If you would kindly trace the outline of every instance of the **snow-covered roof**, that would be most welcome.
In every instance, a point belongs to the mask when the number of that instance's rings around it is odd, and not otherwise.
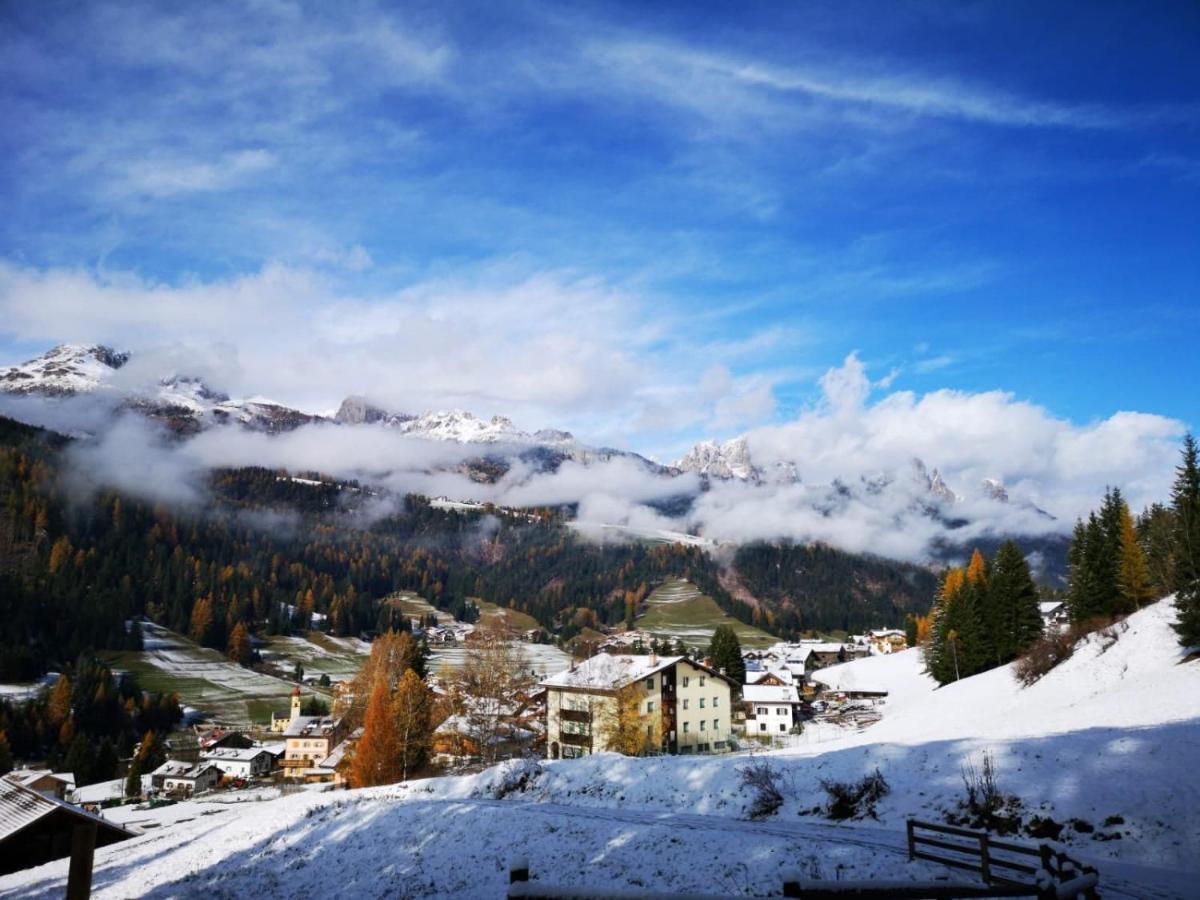
[[[757,684],[769,677],[776,677],[787,684],[791,684],[793,680],[793,673],[787,668],[772,669],[747,670],[746,675],[746,684],[751,685]]]
[[[261,746],[248,748],[228,748],[222,747],[210,749],[202,752],[200,759],[205,760],[245,761],[249,762],[264,754],[271,754],[269,750]]]
[[[338,720],[329,716],[298,716],[291,723],[284,733],[284,737],[329,737],[337,727]]]
[[[745,685],[743,689],[743,698],[746,702],[757,703],[799,703],[796,687],[788,685]]]
[[[10,772],[7,777],[11,780],[15,780],[25,786],[31,786],[34,782],[47,777],[61,782],[73,789],[76,781],[72,772],[53,772],[48,769],[21,769]]]
[[[46,816],[61,810],[83,819],[95,822],[105,828],[131,837],[132,835],[123,828],[70,804],[22,785],[18,780],[6,776],[0,779],[0,839],[4,839]]]
[[[1039,602],[1039,609],[1042,616],[1051,615],[1057,612],[1064,607],[1064,603],[1061,601],[1045,601],[1043,602]]]
[[[615,690],[631,683],[649,677],[685,658],[680,656],[664,657],[653,655],[602,654],[592,657],[575,667],[559,673],[540,683],[548,687],[586,688],[602,690]]]
[[[168,760],[153,771],[152,775],[178,779],[194,779],[200,777],[205,771],[214,767],[208,763],[202,762],[196,764],[175,760]]]

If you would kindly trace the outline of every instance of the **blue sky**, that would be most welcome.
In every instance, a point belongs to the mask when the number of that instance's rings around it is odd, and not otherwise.
[[[1200,8],[1193,3],[839,3],[719,4],[337,4],[4,4],[0,22],[0,362],[16,362],[63,340],[102,341],[192,359],[226,387],[323,410],[354,391],[403,407],[462,406],[669,456],[696,440],[789,422],[824,401],[817,379],[856,352],[878,392],[1005,391],[1081,427],[1129,409],[1196,424],[1200,375]]]

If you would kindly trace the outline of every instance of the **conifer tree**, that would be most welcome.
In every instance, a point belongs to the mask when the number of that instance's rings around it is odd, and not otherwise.
[[[400,758],[401,780],[406,780],[423,766],[427,759],[432,735],[431,721],[433,701],[432,693],[415,671],[410,668],[403,675],[396,689],[392,704]]]
[[[1121,505],[1121,543],[1118,582],[1121,598],[1119,612],[1129,613],[1140,609],[1154,598],[1145,554],[1138,538],[1134,521],[1126,503]]]
[[[740,685],[744,680],[745,674],[745,666],[738,637],[733,628],[727,625],[720,625],[714,631],[708,650],[708,655],[712,666]]]
[[[1148,507],[1138,519],[1137,526],[1138,537],[1144,548],[1153,596],[1162,597],[1175,591],[1174,552],[1174,538],[1175,526],[1173,510],[1160,503],[1155,503]]]
[[[1174,563],[1174,577],[1176,588],[1176,607],[1179,617],[1175,627],[1181,645],[1188,647],[1200,645],[1200,468],[1196,439],[1190,433],[1185,437],[1182,453],[1182,464],[1177,468],[1172,497],[1172,506],[1175,520]]]
[[[355,750],[350,767],[350,781],[354,787],[367,787],[394,783],[400,780],[402,770],[398,742],[396,723],[391,700],[391,690],[386,677],[377,677],[372,688],[366,711],[364,730]]]
[[[1015,542],[1007,541],[999,548],[992,566],[989,587],[990,601],[996,609],[997,630],[994,636],[996,655],[1000,663],[1007,662],[1018,655],[1041,635],[1043,625],[1038,604],[1038,591],[1024,556]]]

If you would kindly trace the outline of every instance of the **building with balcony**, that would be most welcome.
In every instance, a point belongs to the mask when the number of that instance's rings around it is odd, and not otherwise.
[[[640,752],[681,754],[731,749],[733,705],[739,686],[723,674],[696,661],[677,656],[600,654],[541,683],[547,688],[546,713],[546,752],[549,759],[568,758],[638,745]]]

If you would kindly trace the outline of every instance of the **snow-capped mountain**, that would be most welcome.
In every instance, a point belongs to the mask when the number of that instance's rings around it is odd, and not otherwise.
[[[743,436],[720,444],[711,440],[698,443],[686,454],[671,465],[682,472],[689,472],[721,479],[735,478],[743,480],[758,480],[760,473],[751,463],[747,439]]]
[[[34,359],[0,372],[0,393],[64,397],[92,395],[116,408],[136,410],[165,424],[177,433],[191,434],[213,425],[236,423],[252,429],[273,432],[287,430],[322,419],[260,397],[234,399],[211,388],[201,378],[175,372],[148,384],[116,384],[114,375],[129,362],[131,355],[102,345],[63,344]]]
[[[0,372],[0,391],[11,393],[34,393],[52,396],[66,396],[97,391],[113,373],[127,363],[131,355],[100,345],[63,344],[34,359]]]

